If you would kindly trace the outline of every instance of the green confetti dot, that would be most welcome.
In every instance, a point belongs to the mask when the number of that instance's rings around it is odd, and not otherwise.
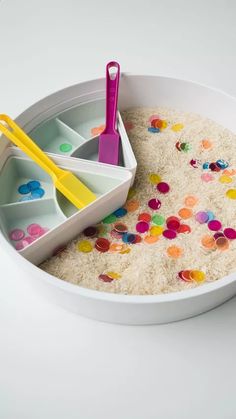
[[[156,215],[153,215],[152,220],[153,223],[157,225],[163,225],[165,221],[165,219],[162,215],[158,214],[154,214]]]
[[[72,145],[68,143],[64,143],[60,145],[60,151],[63,152],[70,152],[72,149]]]
[[[116,221],[117,219],[117,217],[113,214],[111,214],[109,215],[103,219],[103,223],[108,224],[110,224]]]

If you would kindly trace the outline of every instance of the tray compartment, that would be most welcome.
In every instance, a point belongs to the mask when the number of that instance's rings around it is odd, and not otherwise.
[[[105,100],[103,99],[101,100],[85,103],[70,109],[64,112],[59,115],[59,119],[78,133],[85,139],[87,140],[99,134],[92,134],[92,129],[99,127],[105,123]]]
[[[54,118],[44,123],[32,130],[29,134],[39,146],[43,150],[46,152],[65,155],[71,155],[74,149],[83,144],[84,140],[80,135],[65,124],[57,118]]]
[[[94,161],[98,162],[98,153],[99,137],[95,137],[87,141],[82,145],[75,150],[74,151],[70,157],[74,157],[82,159]],[[120,153],[119,162],[119,166],[124,166],[123,149],[123,145],[121,140]]]
[[[34,200],[37,195],[40,197],[37,201],[39,200],[46,199],[53,196],[53,186],[50,177],[37,165],[33,162],[19,157],[10,157],[6,162],[1,172],[0,179],[0,205],[8,204],[18,202],[23,199],[27,199],[34,196]],[[43,190],[44,193],[42,197],[33,190],[32,190],[27,193],[19,193],[18,188],[23,185],[27,185],[30,181],[39,181],[39,188]]]
[[[64,216],[58,208],[54,200],[55,199],[45,199],[39,202],[31,201],[13,204],[4,205],[0,207],[0,222],[1,228],[5,236],[12,244],[15,248],[18,241],[11,240],[11,232],[17,229],[24,231],[26,237],[31,236],[27,230],[28,227],[33,224],[38,224],[42,229],[46,229],[44,234],[48,234],[52,228],[60,224],[65,220]],[[36,233],[35,240],[38,240],[42,237],[38,237]],[[27,245],[32,245],[32,242]]]

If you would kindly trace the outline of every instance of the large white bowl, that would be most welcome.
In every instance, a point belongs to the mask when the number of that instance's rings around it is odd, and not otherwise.
[[[229,299],[236,294],[236,274],[232,274],[213,283],[207,284],[191,290],[155,296],[135,296],[119,295],[95,291],[76,286],[56,278],[44,272],[26,260],[14,250],[0,233],[0,244],[11,255],[11,259],[21,268],[25,270],[26,274],[38,289],[54,302],[82,315],[102,321],[127,324],[151,324],[175,321],[193,316],[213,308]],[[198,113],[210,118],[234,132],[236,131],[236,99],[218,90],[187,81],[155,76],[143,76],[123,74],[121,79],[119,105],[120,110],[135,106],[165,106],[175,108],[184,111],[190,111]],[[84,101],[96,100],[105,97],[104,87],[105,83],[103,78],[79,84],[65,89],[47,97],[29,108],[17,118],[17,122],[28,132],[44,120],[68,108]]]

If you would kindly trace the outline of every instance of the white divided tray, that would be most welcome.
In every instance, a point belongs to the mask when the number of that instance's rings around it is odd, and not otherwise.
[[[0,162],[0,190],[2,191],[0,199],[0,224],[3,234],[20,253],[31,262],[38,264],[53,254],[59,248],[75,237],[91,223],[96,223],[124,204],[130,186],[133,182],[136,169],[136,162],[120,114],[117,123],[121,141],[119,166],[98,163],[98,136],[92,136],[92,128],[99,128],[104,124],[105,100],[100,100],[84,103],[66,109],[50,118],[45,114],[42,122],[29,131],[29,135],[61,168],[70,170],[97,195],[97,200],[85,208],[80,210],[76,208],[61,194],[54,187],[50,177],[16,147],[9,144],[1,155]],[[39,182],[44,195],[36,199],[31,199],[31,194],[22,195],[19,191],[20,185],[25,185],[32,180]],[[14,240],[12,234],[17,228],[25,233],[23,240]],[[32,236],[29,232],[34,223],[42,228],[41,232]]]
[[[0,218],[1,226],[0,245],[10,256],[12,262],[25,271],[24,276],[48,298],[68,309],[86,316],[104,321],[129,324],[147,324],[168,322],[186,318],[203,312],[217,306],[236,294],[236,275],[232,274],[217,281],[189,290],[162,295],[142,296],[112,294],[86,289],[61,280],[48,274],[26,260],[38,263],[58,246],[62,245],[91,223],[90,214],[90,206],[74,214],[74,208],[65,201],[55,190],[48,177],[15,147],[10,146],[7,140],[1,137],[0,146]],[[96,203],[98,209],[97,218],[98,222],[105,205],[109,214],[124,202],[129,188],[134,179],[136,164],[120,115],[118,119],[118,127],[121,136],[122,148],[120,167],[114,167],[96,162],[97,154],[97,138],[92,138],[91,129],[104,123],[104,116],[105,79],[99,79],[75,85],[51,95],[32,106],[20,115],[16,121],[27,133],[31,133],[36,141],[61,167],[70,169],[82,179],[98,196]],[[190,82],[163,77],[151,76],[122,75],[120,83],[119,106],[120,111],[132,107],[149,107],[164,106],[184,111],[195,112],[212,119],[236,133],[236,99],[214,89]],[[19,226],[24,229],[32,222],[38,221],[44,227],[48,227],[49,231],[20,252],[16,252],[9,240],[9,230]],[[33,179],[38,178],[45,191],[44,197],[35,201],[19,202],[18,185]],[[60,145],[70,143],[69,150],[61,152]]]

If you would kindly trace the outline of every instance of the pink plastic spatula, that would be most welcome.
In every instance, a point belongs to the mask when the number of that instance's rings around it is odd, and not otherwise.
[[[112,61],[107,64],[106,69],[106,123],[104,131],[100,134],[99,139],[99,162],[107,163],[114,165],[118,165],[119,157],[119,149],[120,139],[119,134],[116,128],[117,108],[118,92],[120,73],[120,67],[118,62]],[[116,72],[114,74],[109,70],[116,68]]]

